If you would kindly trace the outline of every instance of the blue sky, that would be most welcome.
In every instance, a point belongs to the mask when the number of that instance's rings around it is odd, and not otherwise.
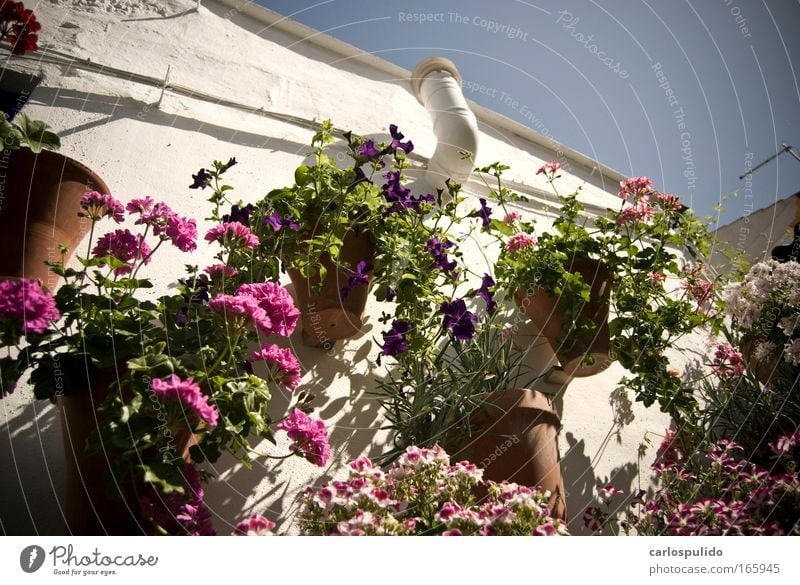
[[[700,215],[715,214],[713,206],[739,189],[739,196],[726,201],[720,224],[800,191],[800,163],[787,153],[752,175],[751,185],[738,178],[747,168],[774,154],[785,142],[800,151],[800,93],[797,69],[800,64],[800,2],[781,0],[662,1],[650,0],[567,0],[560,2],[509,0],[452,0],[395,2],[351,0],[257,0],[265,6],[408,69],[427,56],[442,55],[455,61],[465,81],[465,94],[478,103],[540,131],[546,130],[557,140],[629,175],[649,175],[660,190],[676,193]]]

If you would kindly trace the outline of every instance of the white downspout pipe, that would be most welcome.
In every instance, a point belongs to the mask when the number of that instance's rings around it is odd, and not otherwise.
[[[449,178],[463,184],[471,173],[478,148],[478,126],[476,117],[469,107],[461,89],[462,78],[452,61],[441,57],[431,57],[420,62],[412,72],[411,85],[414,93],[418,100],[427,110],[432,120],[434,133],[437,139],[437,145],[434,153],[429,162],[425,180],[432,188],[445,188],[444,181]],[[473,160],[462,158],[461,151],[467,151],[473,154]]]

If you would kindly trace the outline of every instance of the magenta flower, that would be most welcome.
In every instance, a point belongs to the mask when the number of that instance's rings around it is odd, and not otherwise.
[[[208,274],[212,278],[231,278],[236,276],[239,272],[237,269],[233,268],[221,263],[219,263],[210,266],[204,269],[204,272]]]
[[[260,331],[266,335],[275,334],[288,337],[293,333],[301,313],[294,305],[294,301],[286,289],[279,284],[274,282],[242,284],[236,292],[237,296],[253,298],[266,316],[266,320],[262,321],[258,326]]]
[[[117,223],[124,221],[124,206],[112,196],[109,194],[102,194],[96,191],[88,191],[81,197],[80,202],[81,212],[78,214],[83,217],[88,217],[94,221],[98,221],[105,217],[110,217]]]
[[[245,296],[221,294],[209,301],[209,308],[213,311],[223,316],[226,321],[231,321],[235,322],[240,319],[244,325],[260,329],[262,328],[271,329],[272,323],[264,310],[260,307],[255,299],[249,296]]]
[[[151,197],[147,196],[146,197],[133,199],[127,203],[126,210],[131,214],[144,214],[149,213],[153,210],[154,201]]]
[[[253,514],[250,518],[237,524],[233,533],[234,536],[273,536],[272,530],[275,528],[275,523],[269,520],[260,514]]]
[[[273,344],[269,344],[261,347],[259,351],[252,353],[249,358],[250,362],[264,361],[269,368],[272,379],[279,385],[288,391],[292,391],[296,389],[300,382],[301,376],[301,367],[291,349],[283,348]]]
[[[165,236],[172,242],[174,246],[184,252],[190,252],[196,250],[197,229],[195,220],[182,217],[177,214],[173,214],[168,217],[164,231]],[[160,230],[155,230],[154,233],[160,234]]]
[[[534,248],[537,244],[537,239],[534,237],[524,233],[519,232],[509,237],[506,243],[506,248],[509,253],[514,253],[520,250],[528,248]]]
[[[251,232],[248,227],[238,222],[228,222],[212,227],[205,236],[205,240],[209,242],[217,242],[224,246],[233,248],[244,247],[250,249],[255,248],[259,243],[259,238]]]
[[[291,450],[299,454],[318,466],[324,466],[330,458],[330,447],[328,441],[328,433],[323,421],[311,418],[296,407],[286,418],[277,425],[278,429],[286,431],[288,436],[292,441]]]
[[[53,297],[42,289],[39,283],[25,278],[15,280],[8,280],[0,281],[0,319],[19,323],[20,329],[24,334],[33,333],[42,334],[49,327],[51,322],[58,321],[61,317]]]
[[[550,182],[556,178],[556,173],[562,168],[560,162],[550,162],[546,163],[538,169],[536,175],[543,174]]]
[[[192,410],[198,417],[206,422],[212,428],[217,425],[219,414],[215,405],[208,405],[208,399],[191,377],[182,381],[177,375],[173,374],[168,380],[155,379],[151,381],[151,392],[161,400],[177,400]]]
[[[135,235],[127,229],[122,230],[118,229],[101,237],[92,251],[93,258],[104,258],[110,256],[127,264],[113,270],[116,275],[130,274],[136,261],[141,261],[145,264],[149,264],[151,257],[151,250],[141,234]]]
[[[154,487],[149,487],[140,499],[143,515],[168,534],[173,535],[209,536],[215,535],[211,514],[204,502],[204,491],[202,487],[199,474],[193,464],[185,462],[181,473],[185,483],[184,494],[174,491],[167,494]]]

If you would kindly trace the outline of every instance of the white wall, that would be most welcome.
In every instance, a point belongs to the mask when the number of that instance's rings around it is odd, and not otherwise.
[[[127,2],[109,0],[93,3],[39,2],[36,10],[43,27],[40,37],[53,50],[147,76],[162,77],[171,64],[170,82],[243,104],[312,120],[332,119],[337,126],[363,134],[385,134],[389,123],[396,123],[414,141],[421,165],[436,147],[427,113],[411,94],[408,82],[391,67],[377,68],[305,42],[284,48],[298,40],[279,27],[265,28],[264,24],[220,4],[205,1],[199,12],[166,19],[195,5],[191,1],[145,2],[133,10]],[[64,154],[80,159],[98,172],[121,201],[150,194],[200,221],[208,209],[200,193],[187,189],[191,174],[212,160],[235,156],[240,164],[229,172],[238,197],[253,202],[270,189],[291,183],[295,166],[305,157],[312,132],[300,125],[166,92],[159,109],[152,106],[160,95],[159,89],[108,76],[38,61],[34,58],[9,61],[14,68],[41,70],[45,76],[28,109],[32,116],[47,120],[62,136]],[[329,469],[321,470],[295,457],[279,464],[255,462],[251,471],[223,460],[216,468],[219,478],[208,487],[208,501],[222,534],[246,512],[263,512],[286,527],[296,511],[296,495],[303,486],[342,473],[342,464],[364,453],[380,453],[385,439],[379,403],[368,394],[383,371],[376,367],[379,305],[370,299],[365,334],[337,346],[333,355],[301,345],[298,332],[291,341],[305,370],[304,382],[317,395],[316,412],[328,422],[335,454]],[[661,433],[669,421],[665,415],[633,405],[630,417],[615,411],[609,401],[623,370],[616,364],[598,376],[574,381],[566,387],[542,384],[541,390],[561,394],[563,405],[562,455],[573,531],[581,532],[580,517],[596,486],[611,483],[623,488],[637,487],[637,454],[647,431]],[[52,407],[32,402],[29,389],[23,385],[13,396],[0,402],[0,469],[6,470],[0,481],[0,520],[6,533],[58,533],[63,529],[57,501],[63,474],[57,418]],[[498,115],[479,114],[482,132],[479,165],[501,160],[512,167],[509,175],[518,189],[535,197],[528,210],[539,214],[547,198],[545,182],[534,171],[556,155],[521,126],[512,133]],[[599,209],[616,205],[617,175],[609,170],[591,172],[583,159],[574,159],[562,188],[584,187],[584,199]],[[202,266],[211,262],[211,249],[188,256],[166,249],[149,271],[162,292],[187,260]],[[276,413],[285,409],[287,397],[278,395],[273,402]],[[466,188],[473,195],[483,191],[474,180]],[[644,462],[652,461],[653,449],[648,447]],[[536,353],[531,360],[547,360],[547,355]],[[640,480],[646,485],[650,474],[645,469]]]

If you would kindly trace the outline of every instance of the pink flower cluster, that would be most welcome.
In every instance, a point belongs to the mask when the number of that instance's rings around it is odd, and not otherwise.
[[[632,205],[624,208],[617,216],[617,223],[628,225],[638,223],[646,223],[654,218],[654,209],[648,204],[646,200],[640,200]]]
[[[331,456],[327,428],[322,420],[311,418],[299,409],[296,408],[277,425],[278,429],[286,431],[288,436],[292,441],[290,449],[320,467],[325,466]]]
[[[560,163],[556,161],[546,163],[538,169],[536,175],[542,174],[546,177],[548,181],[552,181],[556,178],[556,174],[562,167]]]
[[[385,475],[365,456],[350,463],[350,478],[346,481],[336,481],[317,489],[307,488],[301,514],[303,531],[313,534],[344,535],[385,535],[440,534],[449,536],[468,535],[549,535],[566,534],[565,524],[550,517],[545,496],[527,487],[506,483],[482,483],[483,470],[466,461],[452,465],[446,451],[437,446],[431,449],[410,446]],[[480,485],[487,488],[488,497],[479,503],[475,501],[473,489]]]
[[[636,201],[644,200],[646,203],[649,199],[650,195],[654,194],[653,182],[648,177],[635,177],[620,182],[620,189],[618,193],[619,197],[625,199],[630,198]]]
[[[503,223],[507,226],[511,226],[517,223],[522,220],[522,215],[520,211],[513,210],[509,212],[504,216]]]
[[[680,462],[673,460],[659,460],[652,466],[662,486],[651,498],[641,492],[631,499],[631,509],[624,524],[627,530],[634,529],[638,534],[659,535],[776,535],[796,532],[800,518],[800,479],[794,467],[797,443],[800,437],[796,434],[779,437],[770,447],[778,460],[769,471],[743,458],[743,448],[731,440],[723,439],[709,446],[702,458],[692,457]],[[594,506],[585,512],[584,521],[593,530],[598,530],[613,517]]]
[[[295,306],[292,299],[288,292],[277,283],[271,282],[244,284],[240,286],[235,295],[218,295],[209,302],[209,307],[229,321],[238,321],[245,326],[252,326],[265,335],[277,334],[283,336],[290,336],[294,330],[301,313]]]
[[[88,191],[80,198],[80,209],[79,216],[84,217],[88,217],[94,221],[98,221],[105,217],[110,217],[117,223],[122,223],[124,220],[124,208],[122,204],[109,194],[102,194],[96,191]]]
[[[528,248],[534,248],[537,244],[537,239],[534,237],[522,232],[519,232],[509,237],[506,243],[506,248],[509,253],[514,253],[520,250]]]
[[[99,238],[91,254],[95,259],[112,257],[126,264],[114,269],[114,273],[118,275],[128,274],[132,272],[137,262],[141,261],[144,264],[149,264],[152,252],[141,234],[135,235],[127,229],[118,229]]]
[[[238,222],[228,222],[212,227],[205,236],[205,240],[209,242],[217,242],[228,248],[234,249],[243,247],[249,249],[255,248],[259,243],[259,238],[246,226]]]
[[[154,487],[148,487],[146,492],[140,498],[143,515],[157,527],[153,534],[160,535],[164,533],[171,535],[210,536],[215,535],[211,514],[204,502],[204,491],[201,484],[200,476],[193,464],[185,462],[181,474],[185,483],[184,494],[174,491],[166,493]]]
[[[191,377],[184,380],[174,374],[167,380],[153,379],[150,386],[152,393],[161,400],[177,400],[192,410],[196,416],[205,421],[209,427],[213,427],[217,425],[219,413],[216,406],[208,404],[208,399]]]
[[[61,317],[53,297],[42,289],[39,283],[25,278],[15,280],[8,280],[0,281],[0,320],[12,322],[24,334],[34,333],[41,334],[45,332],[52,322],[58,321]]]
[[[237,524],[233,533],[234,536],[270,536],[274,535],[273,530],[276,524],[260,514],[253,514],[250,518]]]
[[[251,354],[249,358],[250,362],[264,361],[268,365],[271,380],[283,388],[289,391],[295,390],[300,383],[301,377],[301,367],[291,349],[287,348],[282,348],[274,344],[268,344],[261,347],[261,349]]]
[[[162,240],[170,240],[173,245],[184,252],[190,252],[196,249],[197,229],[195,220],[183,217],[174,212],[166,203],[161,202],[155,203],[150,196],[131,200],[126,207],[127,211],[132,215],[139,215],[135,223],[137,225],[146,225],[152,228],[155,235],[160,236]]]
[[[210,266],[204,269],[204,272],[209,275],[213,279],[222,279],[235,277],[239,272],[238,270],[221,263],[219,263]]]
[[[737,350],[730,344],[726,342],[717,345],[715,351],[714,360],[711,366],[713,372],[720,377],[735,376],[740,376],[744,374],[746,369],[742,353]]]

